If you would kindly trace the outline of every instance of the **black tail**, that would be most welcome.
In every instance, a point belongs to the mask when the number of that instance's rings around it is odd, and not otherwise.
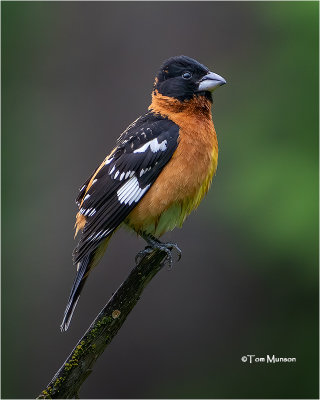
[[[82,259],[78,264],[77,274],[75,278],[65,311],[63,320],[60,328],[62,332],[67,330],[69,326],[73,313],[79,299],[82,290],[84,285],[87,278],[86,273],[90,267],[89,265],[92,258],[90,253]]]

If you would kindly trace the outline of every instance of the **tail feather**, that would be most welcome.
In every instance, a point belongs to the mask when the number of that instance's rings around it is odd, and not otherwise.
[[[62,332],[67,330],[69,326],[73,313],[75,309],[80,296],[80,292],[82,291],[84,285],[87,278],[86,273],[88,271],[90,262],[91,255],[88,255],[82,259],[78,264],[78,269],[77,274],[75,278],[65,311],[62,323],[60,327]]]
[[[75,309],[80,296],[80,294],[86,281],[90,271],[92,269],[98,264],[101,258],[106,250],[108,243],[112,235],[101,241],[98,247],[93,251],[89,254],[85,256],[81,259],[77,265],[77,272],[71,291],[65,311],[62,323],[60,326],[62,332],[66,331],[69,327],[72,316]]]

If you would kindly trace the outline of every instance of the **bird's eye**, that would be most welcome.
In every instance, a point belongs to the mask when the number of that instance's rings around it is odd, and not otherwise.
[[[184,72],[182,75],[183,78],[186,79],[190,79],[192,76],[193,75],[189,72]]]

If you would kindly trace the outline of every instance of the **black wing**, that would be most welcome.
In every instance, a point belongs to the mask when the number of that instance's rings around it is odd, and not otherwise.
[[[86,182],[81,189],[77,201],[81,204],[80,213],[86,217],[86,221],[81,238],[74,252],[74,262],[77,263],[96,248],[102,240],[111,234],[120,225],[149,189],[172,156],[178,145],[179,127],[173,122],[159,115],[150,112],[135,121],[118,139],[116,148],[99,169]],[[87,187],[91,180],[91,187]]]

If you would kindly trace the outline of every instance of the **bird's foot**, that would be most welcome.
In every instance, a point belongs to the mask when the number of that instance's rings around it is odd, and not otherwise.
[[[168,264],[168,269],[172,269],[173,259],[172,255],[172,251],[175,250],[177,253],[178,257],[177,261],[179,261],[181,258],[182,253],[180,249],[177,245],[177,244],[169,242],[165,243],[160,242],[160,241],[153,237],[146,237],[145,240],[147,240],[148,244],[145,249],[141,251],[137,254],[135,260],[137,265],[145,256],[146,256],[156,250],[166,253],[164,260],[163,258],[162,266],[166,264]]]
[[[138,252],[135,258],[136,265],[138,265],[143,258],[149,254],[152,253],[153,249],[151,246],[146,246],[144,250]]]

